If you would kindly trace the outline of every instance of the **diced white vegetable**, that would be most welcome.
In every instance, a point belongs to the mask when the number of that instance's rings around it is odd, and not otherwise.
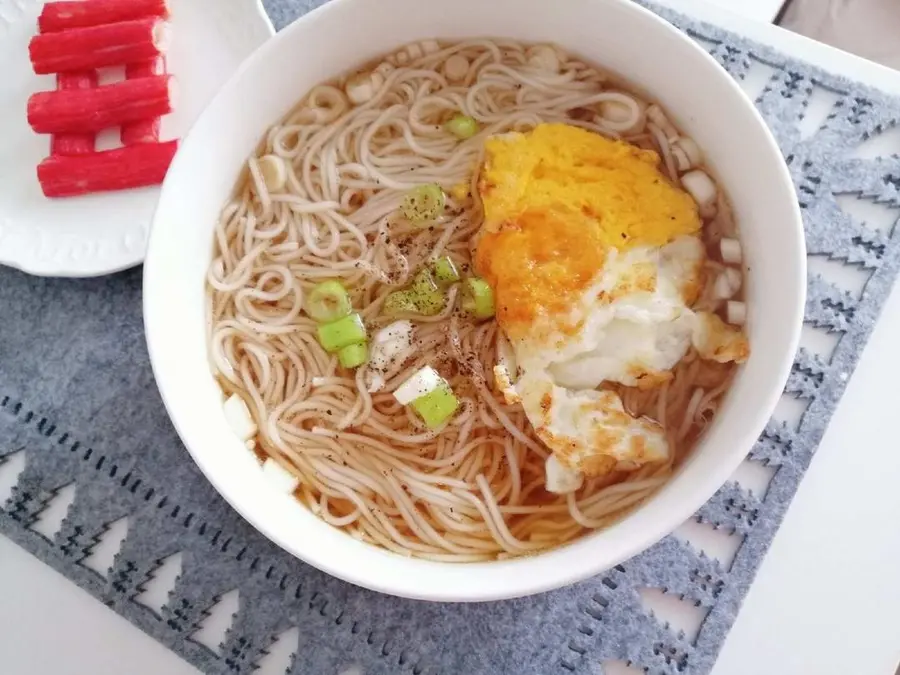
[[[651,104],[646,111],[646,115],[647,119],[659,128],[670,142],[673,143],[679,138],[679,134],[677,130],[659,106],[655,104]]]
[[[432,39],[427,39],[419,43],[422,50],[425,54],[432,54],[440,51],[440,46],[438,42]]]
[[[699,147],[693,139],[686,137],[680,137],[672,145],[673,154],[677,154],[684,158],[685,166],[679,166],[679,170],[685,171],[699,165],[702,161],[702,153]]]
[[[262,466],[263,477],[278,491],[287,494],[294,493],[300,482],[299,478],[290,473],[274,460],[271,458],[267,458]]]
[[[701,211],[716,204],[717,190],[715,184],[709,176],[701,170],[696,169],[686,173],[681,177],[681,181],[684,188],[694,199]]]
[[[384,61],[375,68],[374,73],[378,74],[385,79],[395,70],[394,66],[390,62]]]
[[[258,166],[260,174],[269,192],[278,192],[282,190],[286,184],[287,180],[287,172],[284,161],[281,157],[269,154],[262,157],[258,160]]]
[[[747,308],[745,302],[735,301],[728,301],[726,305],[726,321],[730,324],[738,326],[744,325],[746,321]]]
[[[370,355],[369,362],[372,369],[379,370],[385,370],[389,368],[397,356],[409,349],[412,343],[413,324],[407,320],[401,320],[392,323],[378,331],[375,335],[370,345]]]
[[[673,145],[670,149],[672,156],[675,160],[676,168],[679,172],[682,172],[690,169],[691,167],[689,160],[683,150],[678,147]]]
[[[456,82],[463,80],[468,72],[469,68],[469,62],[467,58],[459,54],[455,54],[447,59],[444,65],[444,74],[449,81]]]
[[[626,123],[634,117],[632,109],[627,105],[620,101],[605,101],[599,104],[599,111],[602,118],[610,122],[617,123]]]
[[[557,494],[566,494],[577,491],[582,486],[584,477],[581,472],[570,469],[562,465],[557,458],[555,454],[551,454],[546,461],[545,466],[545,486],[547,491]]]
[[[714,294],[717,299],[730,299],[740,290],[742,282],[742,275],[737,269],[731,268],[726,268],[717,276],[714,286]]]
[[[241,397],[234,393],[227,399],[223,405],[223,410],[227,421],[231,429],[238,437],[242,441],[246,441],[253,437],[257,431],[257,427],[251,415],[247,406]]]
[[[376,393],[385,387],[386,382],[384,378],[381,374],[370,371],[367,371],[366,375],[367,391],[370,393]]]
[[[720,251],[723,262],[730,264],[739,264],[742,260],[742,248],[740,243],[737,239],[729,238],[722,238],[720,242]]]
[[[376,92],[381,89],[385,82],[385,76],[381,70],[376,69],[372,72],[370,76],[370,80]]]
[[[528,50],[528,63],[534,67],[544,71],[555,73],[559,71],[560,64],[558,56],[555,49],[548,45],[537,45]]]
[[[395,390],[394,396],[399,403],[403,405],[408,405],[413,401],[432,392],[444,383],[443,379],[431,366],[425,366],[414,374],[405,382]]]
[[[405,50],[410,60],[414,60],[423,57],[423,51],[422,47],[420,43],[411,43],[406,46]]]
[[[311,381],[311,387],[317,387],[325,385],[328,381],[328,378],[324,377],[313,377]]]
[[[369,73],[361,73],[351,76],[348,80],[345,86],[345,92],[350,101],[356,105],[361,105],[371,100],[384,83],[384,78],[382,74],[376,71]]]
[[[365,374],[368,393],[375,393],[379,391],[385,386],[386,382],[381,372],[390,369],[398,357],[409,349],[412,343],[413,324],[406,320],[400,320],[388,325],[377,332],[370,343],[369,369]]]

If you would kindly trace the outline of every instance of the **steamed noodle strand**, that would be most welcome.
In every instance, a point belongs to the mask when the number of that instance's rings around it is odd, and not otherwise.
[[[614,386],[631,415],[653,417],[666,428],[672,449],[670,461],[587,480],[578,492],[557,496],[544,490],[544,465],[549,453],[534,434],[520,407],[507,405],[486,378],[496,362],[508,359],[509,348],[493,322],[477,325],[457,312],[458,289],[451,288],[443,312],[433,317],[409,316],[417,323],[414,344],[383,376],[385,388],[370,394],[368,367],[345,372],[317,342],[314,323],[301,312],[306,292],[323,279],[340,279],[372,332],[393,321],[380,312],[384,299],[425,263],[447,254],[467,267],[481,220],[481,205],[473,195],[485,139],[493,134],[530,129],[541,122],[563,121],[612,137],[623,135],[659,152],[670,178],[678,180],[667,138],[643,118],[648,102],[611,85],[605,74],[572,58],[561,58],[558,72],[531,65],[524,45],[507,41],[472,40],[446,47],[404,65],[378,66],[385,80],[370,100],[354,108],[347,99],[341,82],[317,86],[260,144],[216,228],[214,260],[209,270],[210,358],[224,392],[242,396],[259,427],[255,448],[260,457],[272,457],[302,479],[296,498],[325,521],[359,539],[399,553],[439,561],[476,562],[526,554],[557,546],[590,530],[607,526],[659,489],[711,418],[731,378],[731,369],[702,362],[692,352],[675,368],[673,380],[650,392]],[[439,430],[429,430],[390,393],[416,370],[426,364],[441,364],[462,404],[456,417]],[[405,190],[433,181],[447,191],[450,211],[433,226],[420,231],[396,215]],[[442,129],[443,123],[458,112],[473,117],[481,126],[475,137],[460,141]],[[285,163],[284,188],[269,190],[259,162],[263,155],[273,155]],[[470,65],[462,81],[452,82],[442,73],[448,57],[463,56]],[[715,236],[734,233],[729,213],[722,203]],[[596,112],[612,107],[621,113],[608,119]]]

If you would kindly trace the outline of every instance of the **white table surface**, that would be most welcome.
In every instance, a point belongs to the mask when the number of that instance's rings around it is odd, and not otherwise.
[[[897,419],[896,373],[900,373],[900,287],[892,295],[826,435],[752,587],[714,669],[712,675],[893,675],[900,658],[900,529],[895,522],[900,510],[900,456],[886,420]],[[194,675],[197,671],[70,582],[0,536],[0,674],[11,675]],[[781,6],[779,0],[714,0],[717,6],[698,0],[662,0],[668,4],[845,75],[900,95],[900,74],[762,23],[748,22],[744,16],[769,22]]]

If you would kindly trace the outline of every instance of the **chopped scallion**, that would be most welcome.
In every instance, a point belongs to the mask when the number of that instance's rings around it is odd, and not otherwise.
[[[341,348],[338,352],[338,357],[341,365],[345,368],[355,368],[364,364],[368,359],[368,348],[366,342],[354,344]]]
[[[462,297],[462,308],[477,319],[489,319],[495,315],[495,307],[493,291],[490,286],[485,280],[475,277],[469,277],[463,282]]]
[[[318,340],[324,349],[330,353],[338,352],[342,348],[366,341],[366,329],[361,317],[358,313],[353,313],[336,321],[318,325],[317,330]]]
[[[417,371],[398,387],[395,390],[393,394],[396,400],[402,405],[409,405],[418,398],[425,396],[446,383],[445,381],[435,369],[430,366],[424,366]]]
[[[320,283],[314,287],[307,298],[306,308],[309,316],[319,323],[327,323],[335,321],[350,314],[352,310],[351,300],[346,290],[340,282],[331,280]]]
[[[434,278],[439,285],[449,285],[460,280],[460,276],[456,267],[452,260],[449,256],[443,256],[433,263]]]
[[[383,312],[391,317],[400,314],[412,314],[417,313],[417,308],[412,295],[410,291],[397,291],[389,294],[385,300],[383,307]]]
[[[444,293],[438,285],[432,272],[428,269],[422,269],[415,275],[411,284],[406,290],[397,291],[388,295],[382,308],[384,313],[389,316],[394,316],[402,314],[417,314],[427,316],[433,316],[440,313],[446,304],[446,298]]]
[[[457,114],[445,124],[445,129],[450,133],[460,139],[467,139],[477,134],[479,130],[477,121],[473,117],[461,114]]]
[[[440,313],[445,304],[445,296],[438,286],[430,270],[422,269],[415,276],[409,290],[410,295],[418,313],[427,316],[432,316]]]
[[[423,420],[428,428],[433,429],[438,427],[445,422],[455,413],[459,406],[459,401],[445,381],[429,393],[414,400],[411,405]]]
[[[424,268],[415,273],[410,289],[413,296],[430,293],[439,289],[430,269]]]
[[[445,199],[444,193],[439,185],[433,183],[417,186],[405,196],[401,205],[401,210],[404,216],[414,224],[421,225],[436,219],[444,209]]]

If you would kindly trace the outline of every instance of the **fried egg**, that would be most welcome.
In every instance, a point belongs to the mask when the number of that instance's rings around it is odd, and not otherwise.
[[[672,378],[672,370],[695,342],[722,358],[744,355],[747,338],[724,323],[698,317],[691,309],[702,288],[705,250],[700,238],[701,221],[694,200],[662,175],[657,154],[565,124],[542,124],[530,132],[506,134],[487,140],[485,161],[478,185],[486,216],[476,250],[476,267],[495,289],[498,322],[515,352],[518,378],[514,384],[505,368],[495,369],[495,379],[507,402],[520,401],[538,436],[564,467],[593,477],[620,468],[667,460],[668,446],[663,428],[655,421],[627,414],[617,393],[597,389],[604,381],[642,388],[656,387]]]

